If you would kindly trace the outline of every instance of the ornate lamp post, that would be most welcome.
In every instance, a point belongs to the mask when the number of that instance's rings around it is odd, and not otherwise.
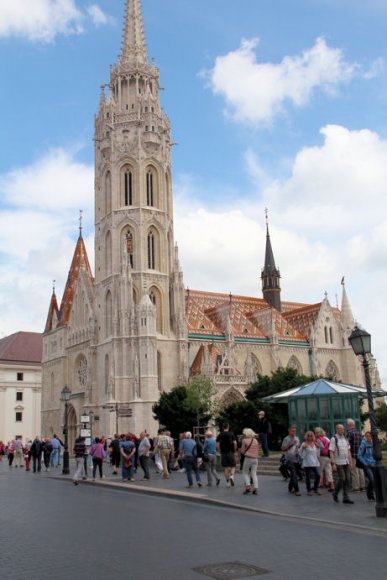
[[[382,452],[377,429],[369,367],[368,355],[371,353],[371,335],[364,330],[356,326],[349,337],[349,341],[355,354],[362,357],[362,364],[364,368],[370,422],[371,424],[371,432],[373,444],[373,456],[375,460],[374,473],[374,479],[376,502],[375,508],[377,517],[387,517],[387,495],[386,482],[387,484],[385,469],[382,462]]]
[[[71,394],[71,390],[66,385],[61,392],[60,400],[64,403],[64,425],[63,429],[64,441],[63,466],[62,474],[66,475],[70,473],[69,464],[68,438],[68,402],[70,399]]]

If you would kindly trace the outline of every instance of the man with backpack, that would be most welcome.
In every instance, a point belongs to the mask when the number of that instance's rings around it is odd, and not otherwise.
[[[358,451],[362,440],[361,434],[359,432],[356,428],[355,420],[348,418],[346,424],[347,422],[347,439],[350,445],[351,453],[353,460],[351,471],[351,491],[356,492],[362,491],[366,489],[364,472],[362,468],[360,470],[357,466],[356,463]]]

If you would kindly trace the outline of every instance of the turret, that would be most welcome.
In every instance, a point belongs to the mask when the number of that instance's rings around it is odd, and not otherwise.
[[[281,310],[281,303],[280,272],[275,263],[274,255],[272,249],[269,231],[268,216],[267,209],[266,211],[266,240],[265,263],[264,267],[261,272],[262,288],[263,297],[270,306],[280,312]]]

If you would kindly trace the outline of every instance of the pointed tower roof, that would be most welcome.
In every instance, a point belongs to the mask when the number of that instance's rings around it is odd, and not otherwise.
[[[44,333],[51,331],[53,327],[53,324],[54,316],[58,317],[58,313],[59,311],[57,300],[55,292],[55,286],[54,284],[53,286],[53,290],[51,298],[50,303],[48,314],[44,331]],[[55,284],[55,280],[54,283]]]
[[[266,217],[266,243],[265,258],[265,262],[263,272],[263,274],[268,275],[273,273],[277,273],[277,270],[276,266],[270,238],[268,219]]]
[[[62,326],[67,324],[69,319],[75,291],[76,285],[79,275],[81,269],[85,270],[88,275],[92,278],[92,273],[89,262],[86,249],[82,235],[82,228],[80,225],[80,232],[74,253],[67,280],[60,308],[59,319],[59,325]]]
[[[121,62],[136,61],[143,64],[147,64],[147,53],[141,5],[141,0],[126,0],[126,6],[124,23]]]
[[[341,314],[340,318],[343,328],[347,330],[352,330],[355,326],[355,321],[352,312],[350,304],[348,298],[345,287],[344,276],[341,281],[342,287],[342,295],[341,310]]]

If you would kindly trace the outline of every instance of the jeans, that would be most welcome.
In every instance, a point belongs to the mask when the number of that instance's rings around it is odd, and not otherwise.
[[[93,463],[93,479],[95,479],[96,472],[98,466],[100,477],[101,479],[103,475],[102,472],[103,461],[102,458],[97,458],[93,457],[92,459]]]
[[[192,486],[193,484],[192,472],[196,473],[195,474],[196,480],[198,483],[202,481],[201,480],[200,475],[197,463],[197,459],[192,456],[186,456],[185,459],[185,463],[186,473],[189,485]]]
[[[214,454],[208,454],[209,460],[209,461],[204,462],[204,464],[206,471],[207,475],[208,485],[211,486],[213,482],[213,477],[215,478],[215,482],[219,481],[219,476],[216,470],[216,455]]]
[[[258,489],[257,469],[258,467],[258,459],[246,456],[245,455],[243,463],[243,475],[245,482],[246,487],[250,487],[250,477],[252,480],[254,489]]]
[[[259,438],[263,453],[265,457],[268,457],[269,455],[268,438],[266,433],[259,433]]]
[[[288,460],[286,463],[286,465],[289,471],[290,477],[288,487],[289,492],[296,491],[294,492],[299,492],[299,489],[297,472],[295,463],[292,462]]]
[[[144,477],[148,479],[150,479],[149,464],[150,459],[148,456],[142,455],[139,458],[140,464],[142,469],[144,473]]]
[[[374,499],[374,475],[372,467],[368,465],[364,465],[363,469],[366,476],[368,480],[367,491],[367,498],[370,499]]]
[[[350,468],[348,464],[344,465],[337,465],[336,463],[337,469],[337,475],[338,477],[335,488],[335,492],[336,496],[343,488],[343,498],[346,499],[348,498],[348,494],[350,487]]]
[[[54,448],[51,453],[51,466],[58,466],[59,458],[59,450],[56,448]]]
[[[320,472],[318,467],[304,467],[305,472],[306,484],[307,491],[310,492],[311,490],[311,475],[313,472],[314,476],[314,480],[313,491],[317,492],[319,486],[320,476]]]
[[[44,465],[47,471],[49,469],[50,465],[50,454],[44,453],[43,455],[43,459]]]

